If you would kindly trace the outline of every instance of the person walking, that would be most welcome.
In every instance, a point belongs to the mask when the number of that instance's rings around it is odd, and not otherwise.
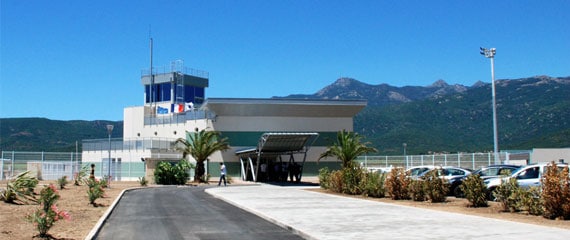
[[[220,162],[220,171],[221,173],[219,181],[218,186],[220,186],[223,179],[224,185],[225,187],[226,185],[226,167],[224,163],[222,162]]]

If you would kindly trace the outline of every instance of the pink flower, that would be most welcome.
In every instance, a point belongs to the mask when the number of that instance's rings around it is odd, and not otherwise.
[[[58,192],[55,186],[56,185],[54,185],[50,183],[49,185],[49,189],[50,188],[55,192],[53,193],[57,193]]]
[[[72,220],[71,219],[71,218],[70,214],[66,211],[62,211],[58,213],[59,216],[68,221]]]

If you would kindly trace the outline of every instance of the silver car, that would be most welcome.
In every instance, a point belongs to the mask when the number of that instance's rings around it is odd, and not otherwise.
[[[507,177],[486,179],[484,182],[488,190],[489,195],[489,199],[493,199],[493,192],[503,181],[507,181],[512,178],[516,179],[519,186],[523,188],[537,187],[541,187],[541,180],[548,163],[541,163],[539,164],[534,164],[525,166],[520,168],[511,175]],[[557,164],[560,171],[569,166],[566,164]]]

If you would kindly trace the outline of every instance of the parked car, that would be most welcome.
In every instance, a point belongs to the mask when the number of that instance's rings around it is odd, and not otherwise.
[[[366,169],[368,172],[375,173],[389,173],[392,169],[394,167],[366,167]]]
[[[428,174],[428,173],[433,171],[437,171],[438,176],[447,180],[449,185],[449,189],[448,194],[450,195],[454,193],[461,183],[457,181],[471,174],[471,170],[458,167],[445,166],[443,167],[438,167],[424,172],[417,177],[422,178]]]
[[[471,173],[480,176],[484,180],[492,178],[496,178],[509,176],[518,169],[521,167],[517,165],[506,165],[491,165],[483,167]],[[453,195],[456,197],[464,197],[464,194],[460,187],[458,187],[453,190]],[[467,177],[468,176],[463,177],[456,180],[457,187],[460,186]]]
[[[541,163],[539,164],[534,164],[525,166],[520,168],[507,177],[497,178],[491,178],[484,181],[488,191],[488,199],[493,200],[494,198],[493,193],[498,186],[504,181],[507,181],[512,178],[516,179],[519,186],[523,188],[537,187],[541,187],[541,180],[545,169],[548,163]],[[561,172],[568,165],[566,164],[558,163],[557,166]]]
[[[406,172],[409,177],[413,179],[417,179],[418,177],[419,176],[426,172],[435,168],[437,167],[430,165],[426,165],[424,166],[418,166],[412,167],[407,169]]]

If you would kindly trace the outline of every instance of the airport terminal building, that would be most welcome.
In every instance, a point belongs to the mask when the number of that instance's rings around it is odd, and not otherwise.
[[[337,132],[342,130],[353,131],[353,117],[366,106],[366,100],[334,100],[273,98],[269,99],[249,98],[206,98],[205,91],[209,84],[209,76],[207,72],[176,66],[167,71],[142,74],[141,82],[144,87],[144,105],[124,108],[123,139],[100,139],[83,141],[83,164],[95,164],[95,175],[99,177],[110,175],[115,180],[135,180],[143,176],[152,181],[154,168],[159,161],[178,162],[182,157],[182,153],[176,150],[175,141],[179,138],[186,138],[186,133],[198,130],[216,131],[228,140],[230,147],[228,151],[214,153],[206,163],[206,172],[213,177],[219,176],[219,163],[224,162],[227,167],[228,175],[251,181],[260,181],[276,179],[281,171],[294,165],[301,170],[301,175],[316,176],[320,168],[325,167],[336,169],[340,167],[340,163],[337,159],[329,158],[317,161],[320,154],[335,141]]]

